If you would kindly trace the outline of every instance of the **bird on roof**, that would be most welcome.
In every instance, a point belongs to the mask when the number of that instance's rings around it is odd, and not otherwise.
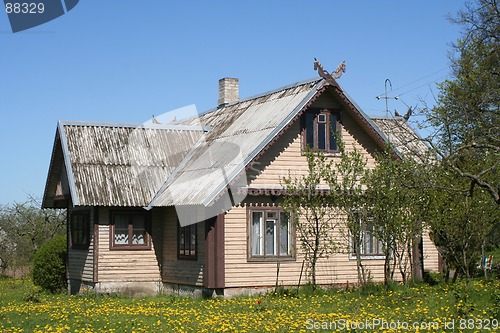
[[[406,121],[404,122],[408,121],[413,112],[412,107],[409,107],[407,112],[403,117],[403,119]]]
[[[402,117],[397,110],[394,110],[394,113],[395,117]]]

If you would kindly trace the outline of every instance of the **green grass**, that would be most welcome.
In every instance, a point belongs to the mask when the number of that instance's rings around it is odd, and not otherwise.
[[[136,299],[116,296],[106,296],[93,294],[72,296],[47,294],[36,289],[29,280],[0,279],[0,332],[223,332],[334,332],[337,324],[337,331],[348,332],[344,325],[378,325],[359,330],[368,332],[385,327],[387,332],[402,332],[394,325],[409,325],[408,331],[416,332],[412,323],[434,323],[439,326],[439,332],[446,331],[444,325],[454,323],[456,332],[477,331],[478,324],[498,324],[500,303],[500,281],[486,282],[474,279],[468,287],[463,283],[434,285],[420,284],[406,287],[393,284],[387,291],[384,286],[371,286],[365,289],[333,290],[312,292],[307,290],[297,296],[295,291],[282,290],[281,294],[256,297],[240,297],[226,300],[218,299],[197,299],[168,296]],[[429,328],[427,332],[437,331]],[[460,323],[465,329],[460,330]]]

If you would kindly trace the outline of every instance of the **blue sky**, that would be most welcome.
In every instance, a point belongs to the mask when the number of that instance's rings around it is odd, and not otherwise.
[[[94,1],[82,0],[73,10],[51,22],[23,32],[12,33],[6,13],[0,12],[0,104],[1,120],[0,205],[25,201],[28,195],[42,196],[49,165],[57,120],[83,120],[125,122],[142,122],[171,110],[194,104],[200,112],[216,107],[219,78],[237,76],[240,80],[240,97],[244,98],[316,76],[312,58],[317,57],[328,71],[333,71],[341,61],[346,60],[348,70],[338,81],[363,110],[370,115],[385,115],[385,101],[374,98],[384,93],[384,83],[387,78],[391,79],[393,90],[389,96],[401,95],[401,101],[389,100],[389,109],[406,110],[405,104],[415,106],[421,97],[432,103],[431,89],[449,74],[449,45],[459,37],[460,27],[450,23],[446,18],[464,7],[464,2],[455,0],[387,1],[308,1],[304,0],[272,1],[180,1],[158,0],[141,1],[119,0]]]

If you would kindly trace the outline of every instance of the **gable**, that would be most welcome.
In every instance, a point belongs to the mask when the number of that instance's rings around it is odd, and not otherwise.
[[[281,134],[279,138],[262,153],[259,158],[253,161],[247,168],[248,184],[248,189],[250,194],[279,194],[282,187],[279,181],[290,174],[293,176],[299,177],[307,174],[308,167],[306,158],[303,152],[304,147],[303,134],[302,136],[303,125],[301,117],[297,117],[293,123]],[[381,149],[378,144],[359,124],[348,109],[345,109],[340,105],[331,92],[327,92],[314,101],[310,106],[311,109],[332,109],[339,110],[341,115],[340,127],[339,130],[347,151],[352,150],[355,146],[362,154],[364,159],[368,161],[367,167],[374,167],[375,163],[374,153]],[[326,154],[335,160],[338,156],[337,153]],[[323,186],[327,188],[326,182]]]
[[[50,165],[45,188],[44,195],[42,201],[42,208],[63,208],[67,207],[69,197],[70,199],[69,187],[66,170],[64,163],[63,151],[62,148],[59,131],[57,129],[54,142]]]

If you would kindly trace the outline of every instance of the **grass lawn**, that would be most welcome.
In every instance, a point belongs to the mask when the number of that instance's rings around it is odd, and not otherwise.
[[[37,292],[29,280],[0,279],[0,332],[225,332],[346,332],[353,328],[358,332],[384,331],[389,332],[451,332],[454,324],[455,332],[498,331],[498,322],[500,311],[500,281],[486,282],[478,280],[471,282],[467,292],[464,283],[432,285],[424,284],[406,287],[393,285],[387,292],[382,286],[374,286],[361,290],[331,290],[314,293],[304,292],[298,296],[284,293],[279,296],[241,297],[230,299],[197,299],[168,296],[136,299],[116,296],[91,295],[55,295]],[[484,330],[485,325],[491,330]]]

